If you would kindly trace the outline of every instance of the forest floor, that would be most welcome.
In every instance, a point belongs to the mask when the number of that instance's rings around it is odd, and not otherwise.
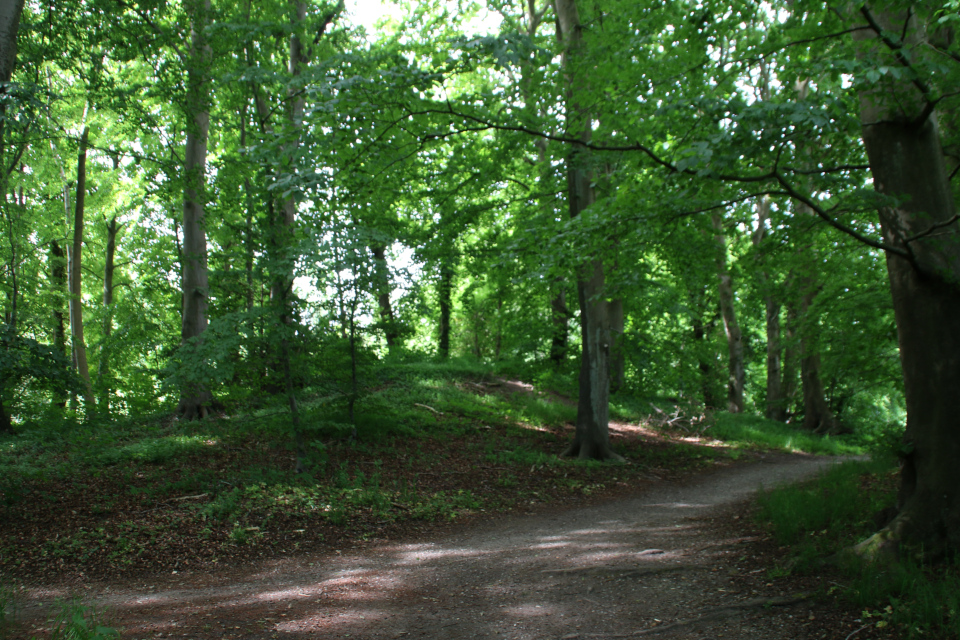
[[[32,586],[21,604],[24,636],[42,634],[51,598],[74,592],[111,613],[109,621],[129,638],[448,638],[547,639],[651,637],[704,639],[721,638],[776,639],[891,638],[896,636],[823,596],[831,578],[772,577],[781,551],[752,526],[747,499],[757,488],[802,478],[831,463],[830,459],[799,455],[770,454],[677,480],[653,483],[644,490],[570,508],[545,508],[447,526],[385,542],[358,543],[327,552],[297,554],[260,563],[123,579]]]
[[[623,465],[577,464],[555,458],[572,434],[569,422],[538,424],[532,408],[523,420],[497,401],[537,395],[527,384],[500,380],[491,383],[453,382],[454,386],[493,407],[485,416],[461,397],[438,396],[415,409],[436,422],[435,433],[368,444],[329,441],[326,474],[314,485],[294,485],[263,470],[289,463],[289,453],[266,442],[263,434],[200,436],[201,449],[102,465],[17,488],[22,498],[6,508],[0,534],[0,582],[14,585],[16,623],[5,631],[10,638],[49,638],[57,600],[78,599],[128,639],[440,638],[543,639],[654,637],[704,640],[722,638],[859,640],[897,637],[832,595],[839,586],[829,568],[816,576],[797,576],[784,569],[785,552],[754,524],[750,497],[757,489],[811,475],[837,458],[725,448],[722,443],[615,421],[610,425],[613,444],[629,461]],[[168,425],[165,438],[184,443],[183,425]],[[547,403],[570,409],[564,398],[549,396]],[[124,451],[144,451],[143,443],[124,445]],[[403,390],[404,403],[420,399]]]

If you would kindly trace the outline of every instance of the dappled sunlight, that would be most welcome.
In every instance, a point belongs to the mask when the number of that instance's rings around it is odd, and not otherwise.
[[[505,614],[523,618],[539,617],[546,616],[557,615],[561,610],[557,607],[546,603],[540,604],[534,604],[530,603],[526,604],[501,608],[500,610]]]
[[[405,565],[425,564],[431,561],[453,557],[458,558],[476,558],[485,554],[485,552],[474,549],[433,549],[429,550],[414,550],[403,552],[398,554],[398,563]]]
[[[365,609],[346,612],[326,613],[304,616],[278,623],[273,627],[276,631],[287,632],[317,631],[319,627],[332,627],[336,628],[348,625],[364,625],[377,623],[390,617],[390,615],[378,610]]]

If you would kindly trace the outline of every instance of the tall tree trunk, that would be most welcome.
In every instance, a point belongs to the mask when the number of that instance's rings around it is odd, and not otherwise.
[[[182,319],[181,337],[183,348],[194,350],[200,349],[203,334],[207,327],[207,313],[209,293],[205,223],[205,171],[209,125],[209,88],[207,71],[212,53],[204,37],[204,30],[211,11],[210,0],[192,0],[188,5],[192,24],[187,83],[186,113],[188,122],[184,162],[183,242],[181,263]],[[211,391],[201,384],[182,388],[178,411],[184,420],[202,419],[208,415],[215,404]]]
[[[609,355],[610,337],[608,303],[603,299],[604,273],[602,260],[595,258],[586,262],[579,271],[577,286],[580,310],[582,346],[576,433],[573,441],[564,454],[582,459],[623,459],[612,451],[609,440]],[[582,144],[574,145],[567,157],[567,171],[569,211],[571,218],[576,218],[594,202],[595,197],[586,146],[592,135],[590,116],[578,102],[578,94],[583,82],[577,63],[583,46],[581,20],[575,0],[556,0],[555,5],[560,37],[565,46],[563,61],[567,76],[567,121]]]
[[[803,324],[800,329],[800,357],[801,379],[804,409],[804,421],[802,425],[804,429],[824,434],[838,434],[844,430],[830,408],[825,396],[825,392],[820,375],[820,363],[819,342],[814,320],[810,315],[810,308],[819,288],[808,285],[800,301],[800,317]]]
[[[9,87],[16,64],[17,54],[17,39],[20,19],[25,0],[0,0],[0,205],[3,209],[1,213],[7,218],[11,247],[11,307],[6,319],[7,323],[16,331],[16,315],[18,291],[15,244],[14,246],[13,218],[9,211],[8,196],[9,174],[13,167],[8,167],[6,148],[6,107],[8,100]],[[0,403],[0,418],[9,424],[9,418]]]
[[[713,226],[716,232],[718,285],[721,313],[728,345],[728,379],[727,410],[732,413],[742,413],[744,409],[744,397],[745,371],[742,333],[737,320],[732,278],[727,267],[726,246],[721,215],[714,214],[712,218]]]
[[[63,306],[63,296],[68,292],[67,285],[67,268],[66,253],[55,238],[50,244],[51,279],[55,294],[53,298],[53,342],[55,351],[61,355],[66,355],[66,345],[65,316]],[[66,408],[67,395],[58,395],[55,402],[59,408]]]
[[[782,422],[786,420],[786,401],[783,391],[782,353],[780,320],[781,304],[772,293],[769,274],[761,267],[758,277],[763,294],[765,313],[766,351],[766,398],[765,417]],[[758,203],[757,209],[758,221],[757,229],[753,236],[753,245],[760,248],[766,235],[766,222],[769,218],[770,204],[769,198],[763,196]]]
[[[550,358],[556,368],[560,369],[565,361],[568,348],[568,322],[572,315],[566,304],[566,293],[562,280],[557,282],[558,290],[551,302],[551,318],[552,330],[550,354]]]
[[[376,286],[376,295],[379,308],[380,321],[383,326],[384,336],[389,350],[395,349],[399,342],[399,336],[390,298],[390,278],[386,254],[386,246],[382,244],[372,244],[370,249],[374,259],[374,274]]]
[[[439,322],[439,330],[438,351],[441,358],[445,359],[449,357],[450,349],[450,344],[453,279],[454,270],[449,262],[453,259],[446,255],[442,260],[440,268],[440,281],[438,287],[439,309],[440,313]]]
[[[254,196],[252,184],[249,178],[246,174],[243,181],[245,208],[244,241],[244,263],[245,285],[244,298],[246,311],[251,312],[254,307],[254,289],[253,284],[254,268],[255,241],[253,236]],[[246,136],[248,104],[246,100],[240,114],[240,146],[244,151],[247,147],[247,141]]]
[[[78,374],[82,380],[85,409],[89,414],[93,412],[95,407],[84,339],[82,300],[82,255],[86,182],[86,160],[89,131],[85,126],[80,138],[79,147],[73,229],[72,256],[69,273],[70,296],[69,305],[71,332],[74,359]]]
[[[791,408],[794,404],[798,392],[797,379],[798,363],[800,359],[799,316],[796,305],[788,303],[786,307],[786,335],[782,366],[782,388],[786,414],[789,419]]]
[[[98,386],[100,390],[100,411],[104,414],[108,414],[110,410],[110,402],[112,391],[110,387],[111,365],[110,359],[112,346],[111,339],[113,322],[115,256],[119,227],[115,216],[106,224],[107,238],[103,285],[103,305],[104,311],[102,331],[103,335],[98,370]]]
[[[295,257],[293,252],[297,207],[297,199],[293,192],[282,200],[280,220],[273,221],[276,248],[275,269],[270,295],[271,301],[277,306],[280,320],[282,373],[289,404],[296,459],[295,472],[300,473],[307,471],[306,446],[293,379],[291,339],[294,335],[295,314],[293,293]],[[310,52],[305,49],[297,32],[306,23],[307,5],[301,0],[296,0],[290,4],[293,10],[289,43],[288,73],[295,83],[309,62]],[[304,93],[299,87],[292,86],[287,95],[287,126],[294,135],[285,150],[292,165],[296,167],[305,104]],[[344,9],[344,1],[340,0],[338,4],[324,19],[316,38],[320,37],[327,27]],[[269,119],[269,110],[261,99],[256,100],[262,123],[266,126]]]
[[[705,408],[712,409],[719,407],[720,401],[714,391],[713,363],[707,356],[706,338],[713,330],[716,318],[705,324],[699,315],[695,315],[691,320],[694,344],[697,354],[701,393]]]
[[[880,208],[880,224],[888,249],[886,258],[897,327],[908,414],[897,517],[881,531],[858,547],[862,553],[896,552],[901,544],[934,559],[960,551],[960,439],[957,428],[956,392],[960,387],[960,331],[956,330],[960,312],[960,237],[954,200],[942,153],[934,97],[921,91],[923,80],[913,83],[909,74],[885,79],[885,84],[860,92],[863,138],[877,192],[896,198],[898,203]],[[894,3],[866,3],[861,14],[868,25],[882,27],[882,39],[873,30],[858,30],[862,59],[896,65],[927,54],[924,20],[934,20],[933,5],[914,4],[910,13],[897,13]]]
[[[624,344],[625,318],[622,298],[616,298],[608,301],[608,308],[610,328],[610,390],[612,394],[622,389],[625,383],[625,359]]]

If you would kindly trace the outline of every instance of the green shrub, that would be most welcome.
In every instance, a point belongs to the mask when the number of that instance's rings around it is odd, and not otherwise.
[[[95,608],[82,605],[78,599],[59,602],[60,611],[55,618],[51,635],[51,640],[100,640],[117,639],[121,636],[118,631],[102,623],[103,613]]]

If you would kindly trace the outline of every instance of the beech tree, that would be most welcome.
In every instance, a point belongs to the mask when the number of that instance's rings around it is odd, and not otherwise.
[[[897,517],[858,549],[868,555],[896,550],[902,543],[919,552],[936,558],[960,549],[960,475],[956,462],[960,447],[952,398],[955,389],[960,388],[960,337],[953,324],[960,311],[960,236],[953,190],[946,167],[937,116],[951,90],[949,80],[957,77],[955,67],[943,72],[943,59],[957,63],[948,53],[955,48],[951,33],[938,31],[937,17],[943,5],[908,2],[867,2],[851,17],[862,62],[859,91],[863,137],[877,194],[883,196],[879,210],[902,361],[908,418],[904,440],[902,477]],[[894,70],[882,78],[877,69]]]

